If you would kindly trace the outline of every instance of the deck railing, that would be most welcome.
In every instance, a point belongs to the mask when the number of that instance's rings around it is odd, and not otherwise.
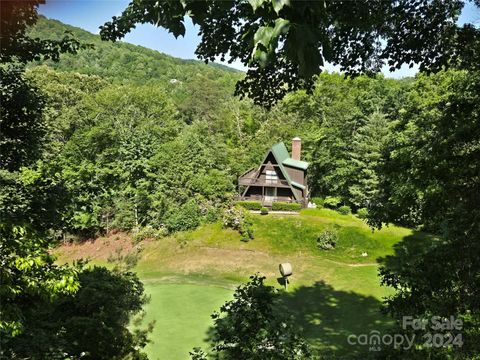
[[[248,196],[237,196],[235,199],[238,201],[257,201],[262,203],[262,205],[270,205],[274,202],[279,202],[298,203],[302,203],[302,201],[298,201],[289,197],[276,196],[274,197],[258,195],[252,195]]]
[[[264,179],[245,177],[243,177],[238,180],[239,185],[248,186],[254,185],[259,186],[281,187],[289,187],[288,183],[286,180],[280,179]]]

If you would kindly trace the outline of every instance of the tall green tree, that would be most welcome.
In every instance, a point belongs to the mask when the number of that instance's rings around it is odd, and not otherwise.
[[[369,116],[365,125],[359,128],[357,132],[353,135],[352,148],[350,153],[353,171],[351,175],[354,179],[348,189],[350,194],[349,201],[357,208],[368,207],[371,200],[379,191],[379,183],[377,169],[382,153],[383,148],[389,135],[391,130],[389,128],[390,124],[385,115],[378,111]]]
[[[386,300],[387,311],[399,320],[405,315],[428,319],[433,315],[445,317],[454,316],[463,321],[463,346],[455,349],[456,355],[466,358],[472,358],[480,352],[480,259],[480,214],[478,205],[480,201],[480,108],[480,74],[476,72],[441,72],[435,76],[419,76],[405,106],[394,133],[389,137],[379,171],[380,190],[372,203],[370,223],[379,227],[385,222],[395,222],[426,229],[438,234],[441,238],[421,253],[412,252],[407,241],[398,250],[398,257],[387,258],[380,271],[383,284],[393,287],[397,292]],[[419,347],[423,351],[446,356],[450,354],[448,349]]]
[[[147,218],[148,201],[146,195],[150,189],[148,181],[144,181],[150,171],[149,159],[156,154],[163,142],[177,134],[182,126],[174,106],[163,90],[154,87],[120,86],[112,85],[87,97],[79,105],[78,120],[70,120],[77,123],[78,128],[64,147],[60,157],[64,182],[70,197],[66,218],[70,219],[69,228],[86,234],[102,229],[101,216],[108,209],[118,210],[118,227],[127,229],[144,224]]]
[[[18,65],[10,64],[2,64],[0,68],[0,89],[1,93],[0,112],[0,126],[1,130],[0,139],[0,168],[14,171],[23,166],[31,165],[38,157],[41,152],[42,142],[46,132],[46,128],[43,117],[42,112],[44,105],[44,97],[39,93],[37,88],[29,81],[25,79],[23,67]]]
[[[58,266],[54,264],[54,258],[46,251],[49,243],[41,234],[28,228],[2,221],[0,225],[0,296],[1,300],[0,315],[0,357],[9,356],[6,354],[12,354],[11,341],[25,331],[25,327],[30,309],[41,299],[49,301],[63,294],[73,294],[79,289],[78,276],[78,269],[65,266]]]
[[[304,140],[304,152],[305,160],[310,162],[309,181],[313,195],[324,195],[340,197],[344,203],[356,208],[365,206],[369,196],[376,191],[375,158],[379,157],[383,137],[391,132],[388,125],[396,116],[398,101],[408,92],[408,86],[403,86],[379,76],[372,78],[361,76],[354,79],[344,79],[340,74],[323,74],[316,80],[316,87],[312,95],[294,93],[289,95],[280,105],[286,102],[285,108],[289,110],[285,117],[298,116],[295,130]]]
[[[141,320],[142,308],[147,300],[143,285],[134,273],[115,270],[111,271],[97,266],[83,269],[78,272],[78,290],[71,294],[58,294],[53,302],[38,296],[26,311],[25,323],[22,333],[10,339],[1,347],[6,351],[1,355],[15,359],[25,358],[34,359],[103,359],[147,359],[146,355],[141,351],[147,342],[148,327],[143,330],[128,330],[132,317]],[[18,299],[19,303],[24,299]]]
[[[40,148],[45,130],[42,117],[44,98],[23,74],[25,63],[34,59],[47,58],[57,59],[62,52],[76,52],[81,45],[70,37],[59,41],[43,41],[29,37],[27,33],[28,27],[34,24],[37,18],[38,1],[13,2],[13,1],[2,2],[0,13],[0,73],[0,181],[4,186],[0,190],[1,207],[0,258],[0,291],[2,302],[0,321],[1,342],[5,342],[23,331],[25,308],[20,305],[23,299],[28,304],[37,295],[52,297],[61,292],[74,292],[78,287],[75,270],[56,266],[47,252],[47,242],[43,236],[42,228],[32,230],[28,225],[35,215],[36,209],[43,208],[40,200],[33,197],[31,188],[27,189],[34,175],[17,173],[21,167],[33,164],[41,155]]]
[[[61,53],[77,51],[81,46],[77,41],[67,37],[60,40],[42,40],[30,37],[27,31],[37,20],[37,9],[40,1],[2,1],[0,8],[0,69],[1,73],[0,86],[1,121],[0,126],[0,277],[0,357],[12,359],[20,358],[57,359],[87,357],[94,359],[124,358],[128,356],[136,359],[145,358],[140,351],[146,344],[145,333],[132,334],[128,328],[130,316],[144,304],[143,287],[134,274],[121,274],[116,278],[106,269],[102,269],[103,279],[93,279],[88,276],[90,271],[79,266],[57,265],[53,256],[48,252],[52,242],[51,230],[57,230],[58,223],[50,220],[58,217],[60,211],[55,202],[60,199],[57,190],[63,186],[56,176],[48,177],[42,167],[42,147],[47,137],[44,118],[45,103],[44,98],[30,80],[24,77],[24,66],[28,61],[44,59],[58,60]],[[61,305],[65,299],[71,300],[64,305],[72,312],[67,318],[64,310],[47,314],[48,310]],[[92,290],[96,290],[96,303],[92,295]],[[98,335],[98,329],[106,330]],[[114,307],[108,301],[115,302]]]
[[[67,35],[58,40],[42,40],[29,36],[27,29],[38,21],[37,9],[41,1],[3,1],[0,11],[0,96],[0,169],[16,170],[23,165],[29,165],[37,158],[40,153],[39,149],[45,129],[42,117],[42,110],[44,106],[44,99],[33,84],[23,76],[25,63],[33,60],[48,59],[58,60],[61,53],[75,53],[84,46],[74,39]]]

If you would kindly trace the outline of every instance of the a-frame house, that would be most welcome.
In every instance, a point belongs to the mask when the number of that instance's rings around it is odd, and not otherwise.
[[[308,196],[307,175],[308,163],[300,160],[301,152],[301,139],[297,137],[292,140],[292,155],[291,158],[283,141],[272,146],[268,151],[259,167],[250,169],[239,177],[238,181],[242,200],[258,201],[267,207],[271,207],[274,202],[296,202],[306,207],[308,203]]]

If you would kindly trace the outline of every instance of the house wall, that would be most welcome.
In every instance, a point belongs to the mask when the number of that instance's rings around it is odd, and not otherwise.
[[[286,169],[291,179],[296,182],[300,184],[305,185],[305,171],[300,169],[292,168],[294,167],[285,166]]]
[[[260,180],[266,180],[266,171],[267,169],[272,170],[269,167],[264,165],[263,167],[262,165],[260,172],[260,176],[257,178]],[[276,172],[278,179],[283,180],[285,180],[285,178],[283,174],[280,170],[278,166],[274,166],[273,169]]]
[[[271,170],[272,169],[276,171],[277,177],[281,180],[285,180],[285,176],[283,174],[280,170],[278,164],[275,159],[272,153],[270,152],[264,164],[262,164],[260,171],[260,175],[258,179],[263,181],[266,180],[266,171],[267,169]]]

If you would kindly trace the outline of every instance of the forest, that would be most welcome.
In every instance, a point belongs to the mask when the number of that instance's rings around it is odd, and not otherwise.
[[[314,93],[310,95],[300,91],[291,94],[268,112],[249,101],[233,97],[233,87],[240,73],[200,63],[184,63],[156,52],[126,44],[101,43],[98,37],[70,27],[63,28],[55,21],[41,19],[31,35],[43,38],[50,36],[49,25],[60,33],[69,30],[78,38],[93,44],[95,48],[85,50],[76,55],[65,55],[60,63],[46,62],[30,66],[26,76],[44,94],[47,112],[43,125],[44,133],[40,150],[46,154],[40,162],[18,174],[20,183],[25,176],[35,188],[35,179],[50,177],[49,184],[62,184],[54,189],[44,189],[63,210],[49,225],[65,234],[88,237],[106,231],[107,227],[129,230],[146,226],[173,231],[195,228],[200,222],[215,220],[224,203],[236,193],[236,179],[244,171],[257,164],[271,144],[300,136],[304,144],[303,156],[311,165],[309,176],[313,197],[335,197],[355,210],[367,207],[368,201],[378,190],[379,177],[375,170],[381,156],[382,144],[386,144],[395,126],[400,126],[400,117],[418,105],[422,83],[430,84],[432,96],[454,77],[455,73],[443,73],[434,78],[394,80],[382,77],[346,79],[341,75],[324,73],[317,79]],[[139,64],[149,64],[150,70],[143,73]],[[118,67],[123,71],[105,73]],[[38,221],[47,221],[43,213]]]
[[[39,56],[20,46],[2,48],[2,113],[0,149],[0,192],[2,301],[0,358],[82,358],[82,352],[92,359],[145,359],[143,352],[150,329],[130,331],[126,329],[147,302],[142,283],[130,268],[112,271],[102,267],[90,267],[80,262],[71,266],[56,264],[50,250],[59,244],[79,243],[116,232],[160,239],[221,221],[227,209],[233,208],[238,190],[237,177],[259,163],[272,144],[298,137],[302,138],[302,160],[309,162],[308,177],[311,200],[320,207],[344,208],[363,217],[372,228],[379,229],[389,223],[432,234],[441,240],[417,257],[404,257],[398,264],[379,267],[380,283],[397,291],[384,302],[385,312],[398,321],[406,314],[420,316],[454,314],[463,320],[465,343],[458,358],[473,359],[479,354],[480,294],[480,210],[480,75],[477,61],[465,56],[460,65],[422,71],[412,78],[394,79],[378,74],[352,76],[324,71],[312,77],[312,84],[303,89],[292,83],[292,90],[264,106],[255,89],[241,90],[252,76],[225,66],[193,60],[182,60],[142,47],[122,42],[105,41],[98,35],[40,16],[16,33],[44,45]],[[309,359],[308,347],[294,335],[287,341],[275,337],[275,346],[296,349],[297,353],[252,356],[217,345],[216,350],[230,359]],[[263,278],[255,277],[238,289],[238,294],[257,294],[254,289],[263,289],[259,312],[268,319],[273,290],[263,285]],[[244,315],[235,314],[235,302],[223,308],[232,323],[217,322],[219,336],[227,337]],[[454,359],[452,349],[419,348],[416,358]],[[390,358],[410,358],[394,349],[380,355]],[[196,349],[191,359],[204,359],[205,354]],[[98,295],[86,310],[82,307],[94,293]],[[108,311],[101,310],[106,303],[117,303]],[[113,333],[121,334],[117,343],[110,340]],[[103,35],[113,36],[106,24]],[[108,323],[108,333],[97,330]],[[100,335],[103,341],[91,340]]]

